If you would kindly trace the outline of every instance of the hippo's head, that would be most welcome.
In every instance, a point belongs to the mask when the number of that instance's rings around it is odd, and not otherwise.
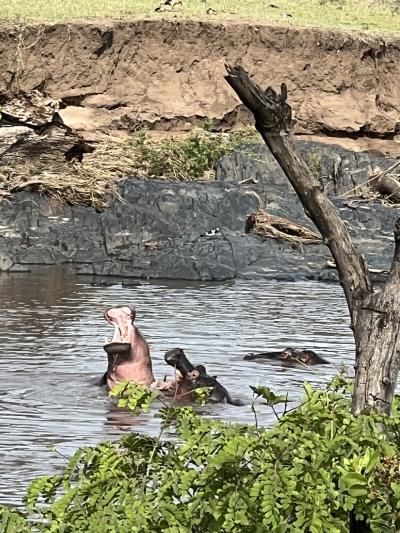
[[[302,363],[307,365],[322,364],[328,364],[328,362],[313,351],[311,350],[303,350],[297,353],[297,360]]]
[[[194,381],[198,379],[200,374],[197,368],[194,367],[187,358],[184,352],[181,348],[175,348],[170,350],[165,353],[164,358],[165,362],[169,365],[175,367],[177,372],[177,376],[182,378],[186,380]]]
[[[287,347],[279,354],[279,358],[285,360],[295,359],[296,357],[296,352],[293,348]]]
[[[120,305],[110,308],[104,312],[104,319],[114,327],[114,334],[111,340],[103,346],[104,349],[108,355],[116,355],[128,357],[131,355],[131,335],[136,314],[134,308],[126,305]]]
[[[305,365],[328,364],[328,361],[327,361],[311,350],[305,350],[299,351],[289,347],[281,351],[271,352],[251,353],[244,356],[244,360],[280,360],[283,364],[288,365],[299,363]]]
[[[115,325],[119,321],[123,320],[124,321],[130,321],[132,324],[134,321],[136,316],[136,312],[134,308],[130,306],[124,305],[120,305],[107,309],[104,313],[104,317],[110,324]]]
[[[166,352],[164,358],[168,365],[175,367],[176,374],[177,396],[192,398],[192,394],[195,389],[205,387],[211,390],[207,401],[216,402],[220,402],[225,400],[232,405],[241,405],[241,402],[233,400],[227,390],[217,381],[216,377],[208,376],[206,367],[202,365],[193,366],[187,358],[184,352],[181,348],[175,348]]]

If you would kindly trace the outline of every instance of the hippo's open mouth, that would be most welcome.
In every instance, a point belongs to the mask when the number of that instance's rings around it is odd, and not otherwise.
[[[104,318],[112,325],[114,326],[114,333],[112,338],[103,347],[108,355],[114,355],[129,354],[131,351],[131,344],[130,340],[133,327],[133,321],[135,317],[135,310],[128,306],[117,306],[108,309],[104,314]]]
[[[169,365],[175,367],[177,375],[182,377],[190,381],[195,381],[199,377],[199,373],[197,369],[193,366],[187,358],[184,352],[181,348],[175,348],[166,352],[164,358],[165,362]]]

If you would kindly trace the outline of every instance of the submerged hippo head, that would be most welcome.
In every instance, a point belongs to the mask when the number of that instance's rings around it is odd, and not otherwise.
[[[154,382],[149,347],[146,341],[134,324],[136,314],[135,309],[127,305],[118,305],[107,310],[104,314],[106,321],[114,327],[114,333],[112,339],[103,346],[108,356],[108,367],[106,375],[107,383],[110,388],[120,381],[128,380],[137,382],[142,384],[149,385]]]
[[[284,363],[293,364],[299,363],[305,365],[328,364],[328,362],[311,350],[297,350],[288,347],[279,352],[270,352],[254,353],[244,356],[244,360],[282,360]]]
[[[256,353],[251,353],[244,356],[244,360],[256,360],[260,359],[279,360],[288,361],[288,362],[296,360],[296,351],[292,348],[288,347],[281,351],[266,352]]]
[[[304,350],[297,352],[297,360],[302,363],[307,365],[324,364],[329,364],[328,362],[313,351],[311,350]]]
[[[287,347],[289,348],[285,348],[278,356],[279,359],[286,360],[291,360],[295,358],[296,358],[296,352],[293,348]]]

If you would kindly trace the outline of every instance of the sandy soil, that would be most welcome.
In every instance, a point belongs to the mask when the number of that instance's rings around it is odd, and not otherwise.
[[[1,26],[0,31],[0,85],[9,89],[29,90],[35,87],[63,101],[62,117],[68,125],[85,132],[87,136],[103,133],[115,134],[135,130],[144,126],[161,130],[185,130],[209,117],[224,130],[249,122],[249,117],[224,80],[224,64],[240,62],[263,87],[270,83],[276,87],[284,80],[288,86],[290,100],[297,122],[294,130],[300,134],[331,135],[353,137],[367,136],[395,141],[400,122],[400,40],[387,40],[374,36],[317,29],[303,29],[232,22],[222,23],[181,20],[135,20],[121,22],[38,25],[21,28]],[[391,153],[397,149],[397,142],[391,142]]]

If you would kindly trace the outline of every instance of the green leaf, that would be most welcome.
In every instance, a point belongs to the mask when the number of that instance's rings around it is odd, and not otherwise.
[[[365,477],[362,475],[356,472],[348,472],[342,476],[342,480],[347,487],[350,487],[354,485],[366,485],[367,481]]]
[[[198,403],[203,406],[207,403],[209,397],[212,391],[212,387],[199,387],[195,389],[194,388],[193,393],[195,398]]]
[[[375,451],[371,456],[367,465],[364,470],[367,474],[371,472],[379,461],[380,461],[381,457],[381,452],[377,451]]]
[[[348,491],[351,496],[354,497],[366,496],[367,494],[367,490],[365,486],[366,485],[358,485],[354,484],[348,488]]]
[[[263,397],[266,401],[266,405],[270,406],[275,405],[281,403],[288,403],[287,395],[276,395],[269,387],[261,386],[256,387],[254,386],[249,386],[253,391],[257,397]]]

